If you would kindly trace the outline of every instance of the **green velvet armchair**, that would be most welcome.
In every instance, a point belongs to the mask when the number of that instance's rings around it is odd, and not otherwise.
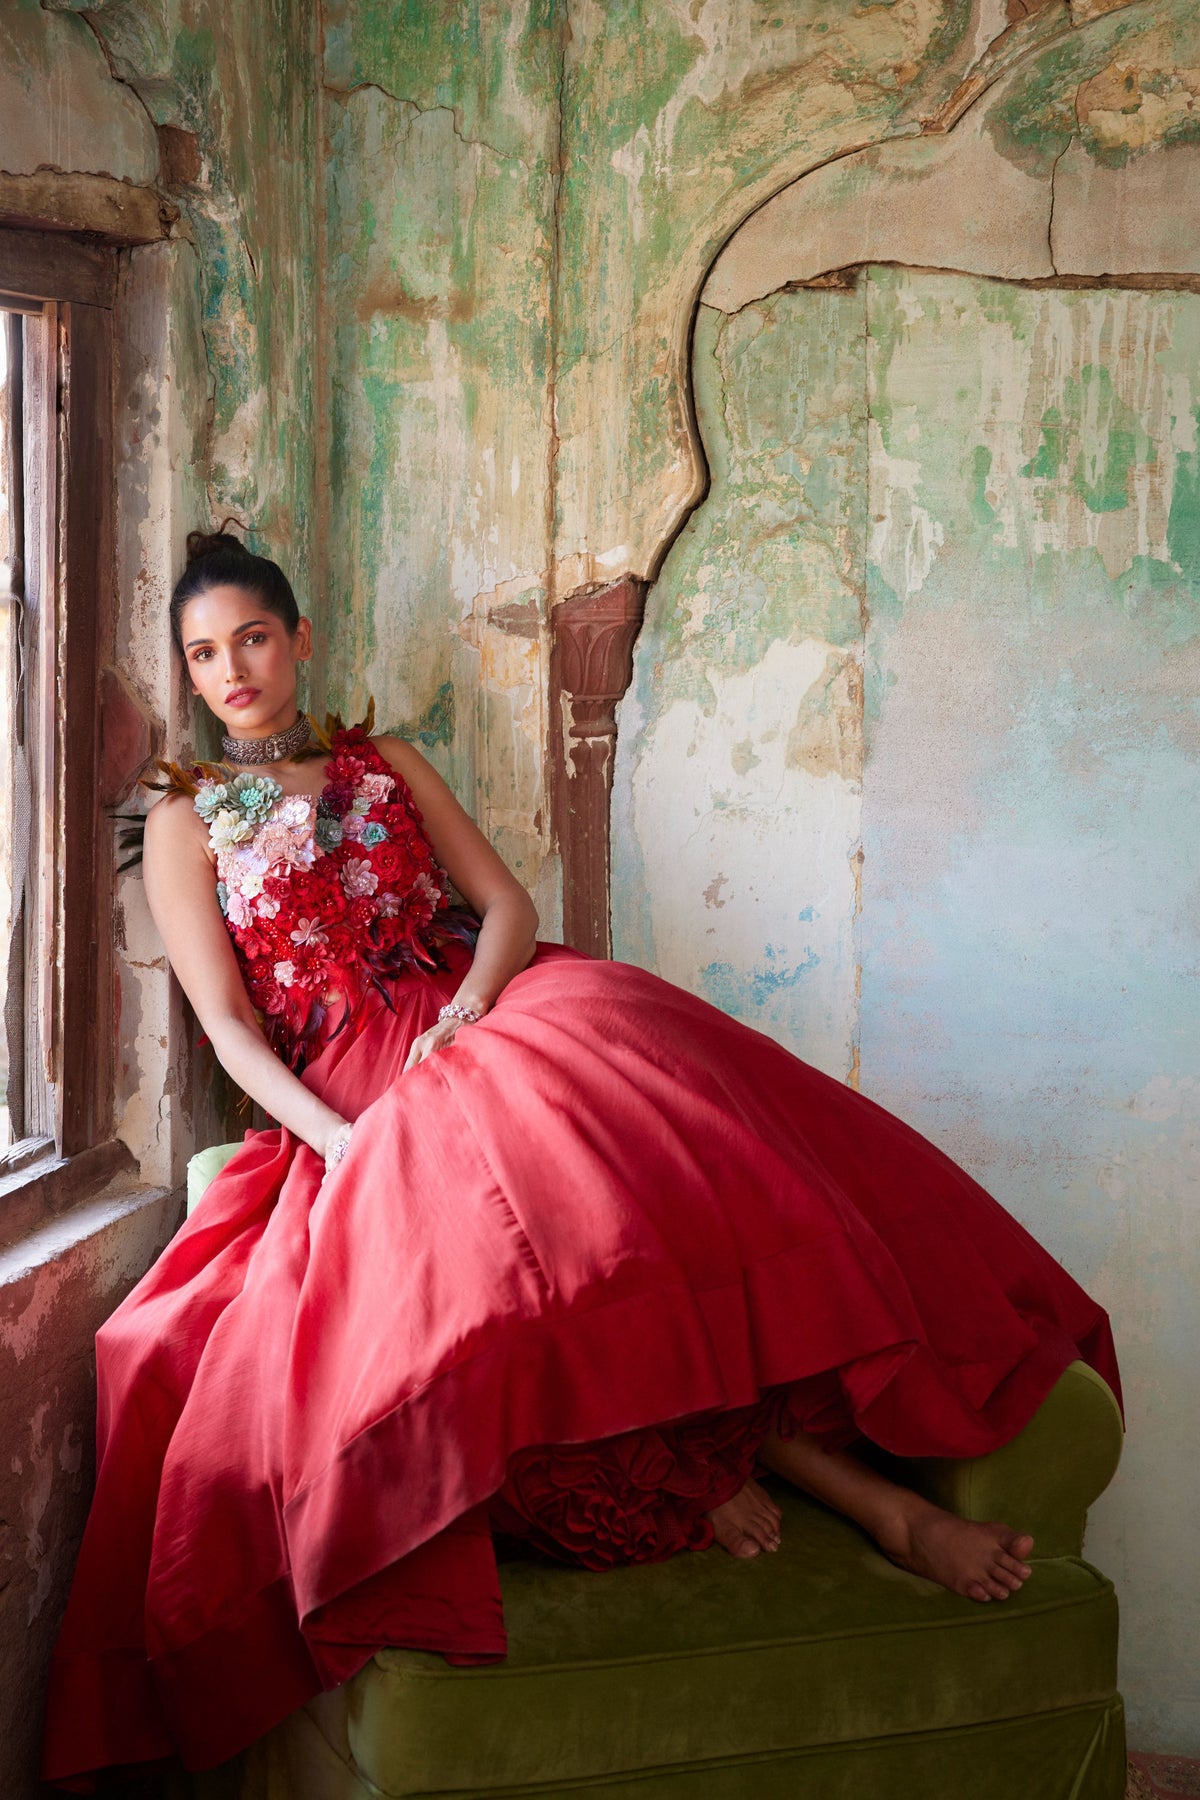
[[[1114,1476],[1123,1440],[1119,1412],[1108,1386],[1083,1363],[1072,1364],[1019,1438],[985,1458],[894,1464],[892,1472],[965,1517],[1010,1519],[1035,1535],[1034,1577],[1008,1601],[978,1606],[892,1566],[856,1527],[768,1476],[784,1517],[782,1549],[745,1562],[718,1549],[597,1575],[521,1556],[500,1563],[510,1653],[502,1664],[455,1669],[433,1654],[386,1648],[351,1681],[297,1712],[232,1766],[199,1784],[204,1800],[516,1800],[517,1795],[602,1800],[1121,1800],[1125,1782],[1124,1710],[1116,1688],[1117,1606],[1112,1584],[1081,1557],[1086,1510]],[[190,1206],[236,1145],[194,1157],[189,1173]]]

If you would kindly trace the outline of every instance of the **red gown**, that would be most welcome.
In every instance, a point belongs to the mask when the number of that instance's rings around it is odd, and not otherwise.
[[[1004,1210],[949,1159],[896,1118],[700,1000],[639,969],[544,944],[483,1020],[403,1076],[407,1048],[459,986],[471,951],[451,933],[444,886],[409,793],[358,730],[336,735],[321,801],[292,802],[249,778],[196,796],[218,850],[219,892],[248,987],[274,1045],[356,1129],[335,1172],[285,1129],[253,1132],[100,1335],[97,1489],[50,1678],[44,1760],[46,1778],[80,1786],[86,1771],[178,1753],[194,1769],[226,1759],[319,1691],[345,1680],[387,1643],[433,1650],[463,1662],[504,1656],[506,1644],[492,1533],[498,1527],[594,1568],[710,1544],[706,1512],[742,1484],[770,1421],[845,1445],[861,1434],[902,1455],[974,1455],[1002,1445],[1024,1425],[1068,1362],[1080,1355],[1118,1385],[1107,1316]]]

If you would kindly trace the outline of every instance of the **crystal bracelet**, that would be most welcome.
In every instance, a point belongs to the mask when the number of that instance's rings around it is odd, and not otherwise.
[[[453,1003],[448,1003],[441,1008],[438,1015],[438,1022],[447,1019],[452,1019],[462,1022],[473,1023],[478,1022],[481,1015],[472,1009]]]

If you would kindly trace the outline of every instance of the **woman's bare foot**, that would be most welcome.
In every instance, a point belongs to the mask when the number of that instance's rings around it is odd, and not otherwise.
[[[1032,1573],[1026,1561],[1034,1540],[999,1522],[985,1523],[960,1519],[907,1488],[895,1484],[844,1451],[825,1451],[818,1442],[802,1433],[786,1440],[772,1431],[757,1450],[760,1462],[864,1527],[893,1562],[962,1596],[981,1602],[1008,1598]]]
[[[751,1478],[732,1498],[707,1514],[713,1523],[716,1541],[731,1554],[740,1557],[754,1557],[764,1550],[778,1550],[781,1539],[781,1511],[759,1484]]]
[[[956,1593],[980,1602],[1004,1598],[1021,1587],[1032,1571],[1025,1559],[1033,1548],[1033,1539],[999,1522],[966,1521],[914,1495],[896,1510],[895,1522],[882,1525],[876,1536],[881,1549],[895,1563]]]

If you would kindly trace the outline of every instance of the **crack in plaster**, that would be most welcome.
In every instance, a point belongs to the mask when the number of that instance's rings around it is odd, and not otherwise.
[[[945,101],[921,121],[922,133],[940,135],[951,131],[986,92],[1030,54],[1053,47],[1056,43],[1070,39],[1078,29],[1065,5],[1058,11],[1044,8],[1010,24],[991,41],[968,67],[957,85]]]
[[[551,620],[558,597],[558,529],[559,462],[561,451],[558,416],[559,332],[559,297],[563,256],[563,202],[568,54],[573,37],[569,0],[561,0],[561,27],[559,31],[557,85],[553,143],[551,149],[551,200],[547,335],[547,416],[546,543],[546,616]]]
[[[345,100],[365,91],[376,91],[399,106],[411,109],[414,115],[426,116],[443,113],[449,117],[453,134],[464,147],[486,149],[499,160],[516,163],[523,167],[532,166],[515,152],[503,150],[486,139],[467,136],[462,128],[462,107],[442,105],[425,106],[408,97],[397,94],[378,81],[362,81],[344,85],[322,79],[318,85],[321,91]]]
[[[1047,249],[1050,265],[1056,277],[1059,273],[1054,250],[1054,222],[1056,198],[1056,181],[1059,165],[1075,141],[1073,134],[1063,148],[1054,158],[1051,169],[1049,183],[1049,211],[1047,229]]]
[[[134,97],[144,113],[154,133],[157,145],[158,125],[146,102],[133,81],[117,73],[111,52],[93,15],[88,11],[77,11],[71,7],[72,16],[80,18],[93,36],[103,57],[111,79],[128,90]],[[48,0],[39,0],[40,10],[51,14],[62,13],[63,7],[48,4]]]

